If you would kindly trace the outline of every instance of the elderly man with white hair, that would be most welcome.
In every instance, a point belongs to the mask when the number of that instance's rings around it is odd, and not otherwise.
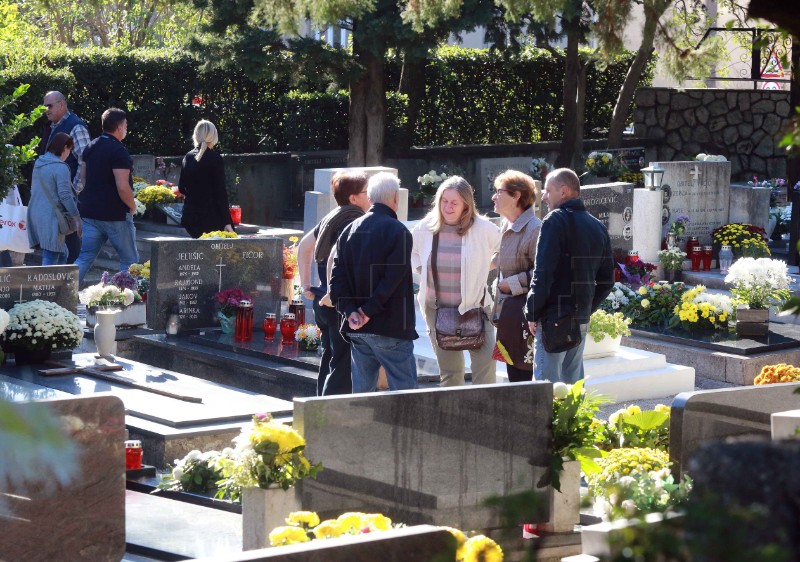
[[[344,229],[337,242],[337,253],[330,281],[330,297],[343,318],[342,333],[352,344],[352,380],[354,393],[376,391],[379,369],[382,364],[386,370],[389,390],[413,389],[417,387],[416,362],[413,353],[413,342],[418,336],[416,332],[411,260],[413,242],[411,233],[396,217],[399,199],[399,180],[392,174],[383,172],[373,176],[368,180],[367,193],[372,204],[367,214],[357,219]]]

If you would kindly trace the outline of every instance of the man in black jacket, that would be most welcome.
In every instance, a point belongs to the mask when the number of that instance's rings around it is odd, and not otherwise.
[[[396,212],[399,200],[399,181],[393,174],[379,173],[369,179],[367,193],[372,204],[367,214],[357,219],[344,229],[337,242],[337,252],[330,281],[330,296],[338,311],[344,317],[343,332],[352,342],[352,380],[354,393],[375,391],[377,385],[379,366],[385,366],[389,390],[412,389],[417,387],[416,363],[413,352],[413,342],[418,336],[415,330],[415,315],[411,265],[412,237],[407,228],[397,220]]]
[[[535,335],[534,375],[536,379],[573,383],[583,378],[583,351],[587,326],[591,315],[610,292],[614,283],[614,266],[609,234],[602,223],[587,212],[580,198],[580,180],[571,169],[561,168],[547,174],[543,199],[551,211],[543,221],[537,245],[533,278],[526,305],[526,315],[531,333]],[[562,318],[571,311],[580,328],[581,341],[576,347],[560,353],[550,353],[544,350],[541,321],[546,318]],[[537,322],[540,330],[537,334]]]

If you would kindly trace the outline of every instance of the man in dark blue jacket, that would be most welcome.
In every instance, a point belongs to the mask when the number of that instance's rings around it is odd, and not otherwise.
[[[341,331],[352,342],[352,380],[354,393],[375,391],[377,386],[379,367],[384,365],[390,390],[412,389],[417,387],[416,363],[413,352],[413,342],[418,336],[415,330],[415,314],[411,264],[412,236],[406,227],[397,220],[396,212],[399,200],[399,180],[390,173],[379,173],[369,179],[367,193],[372,204],[367,214],[357,219],[344,229],[337,242],[337,252],[330,281],[330,297],[344,320]]]
[[[533,278],[527,300],[526,315],[531,333],[535,334],[534,374],[536,379],[573,383],[583,378],[583,351],[587,326],[591,315],[610,292],[614,283],[614,264],[608,232],[601,222],[588,213],[580,197],[580,180],[571,169],[561,168],[547,174],[543,199],[551,210],[543,221],[537,245]],[[562,353],[550,353],[544,350],[541,321],[546,318],[562,318],[571,311],[582,335],[579,345]]]

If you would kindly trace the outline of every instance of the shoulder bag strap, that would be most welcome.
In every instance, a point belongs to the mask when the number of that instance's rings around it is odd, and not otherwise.
[[[41,188],[43,192],[57,213],[62,213],[66,211],[67,210],[61,211],[46,187],[42,186]]]
[[[570,273],[570,278],[571,294],[573,297],[573,311],[577,312],[577,303],[574,294],[574,264],[573,259],[575,254],[574,245],[575,226],[573,213],[575,211],[564,209],[567,217],[567,221],[569,224],[569,229],[567,234],[568,258],[568,265]]]
[[[438,302],[438,296],[437,279],[438,275],[437,268],[437,259],[439,240],[439,234],[438,232],[433,235],[431,258],[431,262],[432,278],[434,288],[435,298],[435,308],[438,309],[439,307]]]

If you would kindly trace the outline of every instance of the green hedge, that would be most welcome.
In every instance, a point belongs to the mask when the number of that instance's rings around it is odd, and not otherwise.
[[[288,79],[253,81],[240,72],[216,70],[205,72],[189,53],[163,50],[118,51],[105,49],[55,50],[17,55],[12,66],[0,71],[8,89],[22,82],[32,86],[20,109],[28,110],[40,103],[46,90],[57,89],[67,94],[71,109],[88,123],[93,136],[100,134],[100,116],[107,107],[118,106],[129,112],[129,135],[126,142],[131,152],[178,156],[190,149],[193,125],[202,117],[214,121],[220,131],[220,149],[232,153],[296,150],[347,149],[348,98],[346,93],[293,92]],[[426,95],[414,131],[413,144],[417,146],[527,142],[558,139],[561,135],[563,59],[540,49],[529,48],[511,57],[490,51],[443,47],[432,56],[425,68]],[[632,54],[625,56],[602,72],[592,67],[587,75],[586,132],[607,127]],[[391,56],[387,62],[387,148],[392,146],[406,122],[407,97],[396,93],[400,70],[399,62]],[[648,84],[652,81],[652,67],[641,83]],[[191,104],[196,95],[204,99],[201,106]]]

